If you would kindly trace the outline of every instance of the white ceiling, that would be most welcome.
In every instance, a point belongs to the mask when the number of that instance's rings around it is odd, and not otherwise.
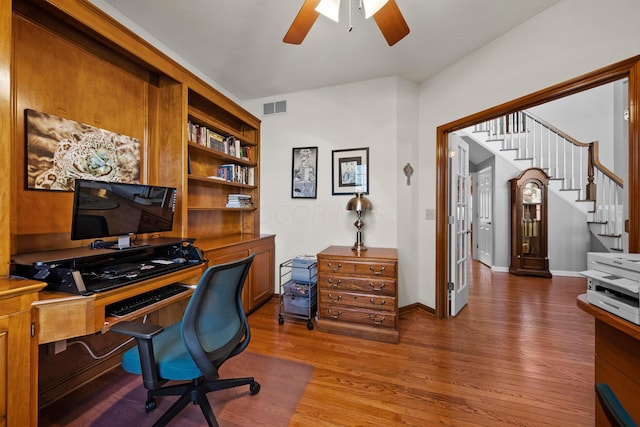
[[[348,32],[348,0],[342,0],[340,24],[320,15],[301,46],[281,42],[304,0],[92,0],[96,5],[120,20],[123,15],[134,24],[150,35],[194,67],[240,101],[394,75],[398,75],[415,82],[421,82],[559,1],[555,0],[396,0],[411,30],[409,35],[392,47],[388,46],[373,19],[365,20],[362,12],[357,7],[360,0],[351,0],[353,30]]]

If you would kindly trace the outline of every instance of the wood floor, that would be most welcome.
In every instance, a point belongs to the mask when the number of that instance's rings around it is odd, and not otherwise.
[[[496,273],[479,263],[474,263],[470,291],[470,302],[455,319],[439,320],[420,310],[401,315],[401,339],[398,345],[381,343],[307,330],[305,323],[288,320],[280,327],[277,321],[277,303],[269,303],[250,316],[252,331],[251,351],[312,364],[316,369],[291,421],[291,426],[392,426],[396,425],[497,426],[594,426],[594,320],[575,306],[576,296],[586,291],[585,279],[560,277],[551,279],[512,276],[506,273]]]

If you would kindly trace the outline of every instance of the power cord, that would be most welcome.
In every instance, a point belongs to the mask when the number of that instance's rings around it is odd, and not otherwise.
[[[96,360],[100,360],[108,357],[122,348],[126,346],[135,340],[134,338],[130,338],[125,341],[114,348],[105,354],[103,355],[96,355],[90,347],[83,341],[69,341],[66,345],[73,345],[75,344],[80,345],[85,348],[89,355]],[[143,318],[142,323],[146,325],[147,319],[147,314]]]

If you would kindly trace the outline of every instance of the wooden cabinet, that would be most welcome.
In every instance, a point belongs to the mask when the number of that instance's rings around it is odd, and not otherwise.
[[[35,324],[32,324],[31,303],[38,299],[38,293],[46,284],[41,282],[18,279],[5,278],[0,279],[0,427],[8,427],[37,426],[37,420],[37,358],[37,337],[35,337]]]
[[[243,292],[243,302],[246,312],[250,313],[273,297],[274,293],[275,261],[275,235],[263,235],[256,238],[247,238],[240,244],[234,238],[226,246],[223,241],[215,241],[215,247],[209,247],[210,240],[204,240],[199,243],[204,252],[205,257],[211,265],[233,261],[247,256],[254,252],[255,256]]]
[[[603,383],[608,384],[634,420],[640,420],[640,407],[637,403],[637,399],[640,392],[640,327],[630,322],[589,303],[586,294],[579,295],[576,302],[579,308],[594,317],[595,321],[595,383]],[[609,427],[610,425],[596,396],[595,401],[595,426],[600,427]]]
[[[511,210],[511,256],[510,273],[518,275],[530,275],[550,278],[548,254],[547,217],[547,190],[549,178],[543,170],[538,168],[531,168],[524,171],[517,177],[510,180]]]
[[[398,260],[396,249],[384,248],[369,248],[365,251],[357,252],[346,246],[331,246],[317,254],[318,264],[318,330],[349,335],[357,337],[394,343],[399,342],[397,285]]]

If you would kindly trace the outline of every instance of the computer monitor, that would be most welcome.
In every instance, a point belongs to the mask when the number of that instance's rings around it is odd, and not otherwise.
[[[131,235],[172,231],[176,197],[176,188],[168,187],[80,179],[76,178],[72,217],[71,240],[98,239],[118,236],[118,248],[126,247]]]

